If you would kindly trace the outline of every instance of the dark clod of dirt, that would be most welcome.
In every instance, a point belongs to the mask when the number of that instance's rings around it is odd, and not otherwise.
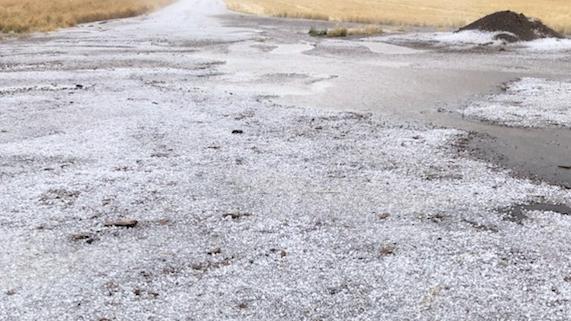
[[[104,223],[105,227],[114,227],[129,228],[133,228],[137,226],[138,225],[138,221],[137,220],[129,219],[121,219],[117,220],[111,220]]]
[[[481,231],[496,233],[499,232],[498,228],[494,226],[482,224],[474,221],[464,219],[463,221],[471,226],[475,229]]]
[[[239,220],[239,219],[252,216],[252,214],[251,213],[237,212],[231,212],[227,213],[224,213],[223,216],[225,218],[230,218],[233,220]]]
[[[134,290],[133,288],[133,294],[137,297],[145,297],[150,299],[154,299],[158,297],[159,297],[159,293],[153,291],[145,290],[139,288],[135,288]]]
[[[394,244],[385,244],[381,246],[379,250],[379,256],[383,257],[390,256],[394,255],[396,251],[396,245]]]
[[[77,233],[79,234],[75,234],[71,235],[71,240],[75,242],[78,242],[83,241],[88,244],[90,244],[96,241],[96,239],[94,235],[87,233]]]
[[[222,251],[220,247],[218,247],[208,251],[207,254],[211,256],[213,256],[218,255],[222,253]]]
[[[376,215],[377,219],[381,220],[385,220],[391,217],[390,213],[382,212],[384,213],[377,213]]]
[[[234,130],[233,129],[232,134],[242,134],[245,132],[242,130],[236,129],[238,130]]]
[[[508,42],[526,41],[530,41],[542,38],[564,38],[561,34],[545,25],[539,20],[527,17],[523,14],[519,14],[512,11],[501,11],[489,15],[478,20],[466,26],[459,29],[458,31],[473,30],[477,30],[491,32],[506,32],[496,36],[496,39]]]
[[[167,219],[160,219],[157,221],[159,225],[164,226],[171,224],[171,220]]]

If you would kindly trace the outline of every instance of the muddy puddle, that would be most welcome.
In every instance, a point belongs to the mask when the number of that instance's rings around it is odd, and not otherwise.
[[[508,127],[472,120],[462,119],[461,115],[453,113],[433,113],[426,117],[437,126],[456,128],[472,132],[471,138],[465,147],[476,157],[511,170],[515,176],[543,181],[571,189],[571,130],[566,128],[549,128],[545,129],[531,128],[518,128]]]
[[[564,215],[571,215],[571,207],[563,204],[537,203],[533,203],[531,204],[514,206],[509,208],[503,209],[500,212],[504,214],[506,220],[522,224],[524,220],[528,219],[528,212],[536,211],[545,212],[549,212],[558,213]]]

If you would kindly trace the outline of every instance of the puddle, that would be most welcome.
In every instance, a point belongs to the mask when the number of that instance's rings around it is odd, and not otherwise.
[[[504,209],[499,212],[505,215],[505,220],[515,222],[519,224],[522,224],[524,220],[528,219],[527,212],[534,211],[551,212],[558,213],[564,215],[571,215],[571,207],[563,204],[536,203],[525,205],[519,205]]]
[[[571,170],[565,168],[571,163],[571,130],[563,128],[526,128],[508,127],[472,120],[467,120],[452,114],[442,113],[428,117],[435,125],[461,129],[473,133],[464,148],[475,157],[510,170],[515,177],[526,178],[541,181],[560,186],[567,189],[571,189]]]

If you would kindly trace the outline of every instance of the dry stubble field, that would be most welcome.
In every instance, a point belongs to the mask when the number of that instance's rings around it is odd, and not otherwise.
[[[503,1],[491,0],[459,0],[455,1],[445,0],[225,0],[231,10],[255,14],[284,17],[318,19],[371,23],[447,27],[454,27],[463,25],[484,15],[495,11],[508,9],[525,13],[530,16],[539,18],[548,24],[562,32],[571,33],[571,2],[567,0],[507,0]]]
[[[145,13],[156,9],[173,1],[171,0],[0,0],[0,32],[8,33],[13,32],[20,33],[34,31],[48,31],[63,27],[67,27],[82,23],[117,18],[121,18],[133,16]]]

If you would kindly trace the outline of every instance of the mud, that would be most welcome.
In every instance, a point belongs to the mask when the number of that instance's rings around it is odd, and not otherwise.
[[[515,222],[521,224],[527,219],[529,219],[528,213],[533,211],[550,212],[559,214],[564,215],[571,215],[571,207],[564,204],[538,203],[530,203],[532,204],[520,205],[515,206],[505,209],[501,210],[501,213],[506,214],[505,219],[509,221]]]
[[[466,26],[459,29],[459,31],[472,30],[477,30],[491,32],[506,32],[495,36],[501,39],[509,42],[524,41],[529,41],[544,38],[564,38],[561,34],[545,25],[539,20],[527,17],[523,14],[519,14],[512,11],[502,11],[491,14],[476,21]]]
[[[473,157],[490,162],[511,170],[514,176],[524,178],[541,181],[571,189],[571,171],[564,168],[571,154],[571,130],[564,128],[518,128],[501,126],[494,124],[464,119],[460,116],[448,113],[436,113],[426,115],[437,126],[461,128],[472,133],[469,140],[464,147]]]

